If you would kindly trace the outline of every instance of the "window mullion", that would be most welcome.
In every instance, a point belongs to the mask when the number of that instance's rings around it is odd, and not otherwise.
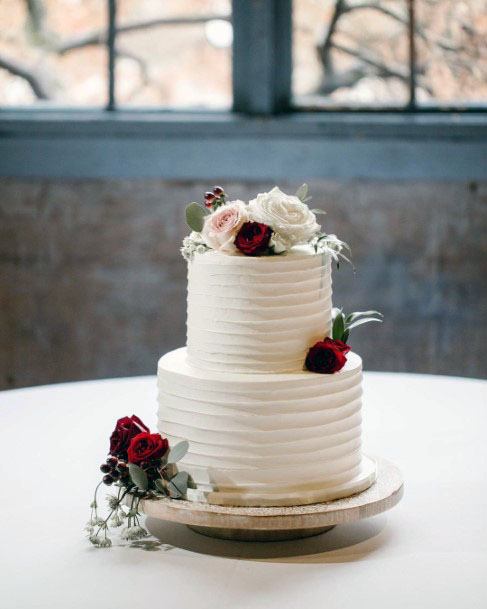
[[[290,106],[292,58],[292,0],[233,0],[233,11],[232,15],[234,32],[233,57],[233,84],[234,110],[251,114],[273,114],[287,110]]]
[[[116,42],[116,0],[108,0],[108,28],[107,41],[108,63],[108,102],[106,108],[109,111],[113,111],[116,109],[115,88],[115,72],[116,50],[115,44]]]
[[[409,93],[408,110],[416,110],[416,68],[417,70],[416,61],[416,39],[415,35],[416,27],[415,0],[408,0],[408,32],[409,54]]]

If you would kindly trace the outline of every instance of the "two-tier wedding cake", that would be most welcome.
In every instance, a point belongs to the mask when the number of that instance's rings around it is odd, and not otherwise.
[[[239,201],[229,202],[220,186],[205,195],[205,207],[191,203],[186,215],[193,232],[184,241],[182,252],[188,262],[187,346],[165,354],[158,364],[159,430],[171,443],[186,439],[190,448],[180,464],[191,476],[196,488],[193,498],[223,505],[258,506],[299,505],[338,499],[364,490],[375,481],[375,463],[361,453],[361,432],[362,361],[347,344],[351,328],[370,319],[379,320],[379,314],[371,312],[347,315],[332,307],[332,262],[343,255],[344,244],[333,235],[324,234],[308,204],[307,189],[302,187],[296,195],[286,195],[276,188],[247,203]]]

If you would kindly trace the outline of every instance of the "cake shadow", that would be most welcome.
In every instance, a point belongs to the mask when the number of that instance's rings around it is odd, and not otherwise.
[[[257,560],[281,562],[318,563],[338,563],[359,561],[379,550],[388,540],[389,534],[386,526],[387,518],[384,514],[375,517],[348,524],[340,525],[322,534],[298,540],[261,542],[235,541],[213,538],[195,532],[186,526],[153,518],[147,518],[146,526],[150,533],[163,544],[197,553],[227,558],[237,558],[247,560]]]

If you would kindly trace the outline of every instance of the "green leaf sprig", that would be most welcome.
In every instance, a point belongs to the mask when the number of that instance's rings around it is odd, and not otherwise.
[[[358,312],[354,312],[347,315],[339,308],[332,308],[332,338],[347,343],[350,333],[352,329],[366,323],[373,322],[377,322],[381,323],[383,320],[383,315],[379,312],[374,310]]]
[[[186,222],[191,230],[199,233],[203,229],[205,217],[211,212],[206,208],[195,202],[191,202],[186,208]]]

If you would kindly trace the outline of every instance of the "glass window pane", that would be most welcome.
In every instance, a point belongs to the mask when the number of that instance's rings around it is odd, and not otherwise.
[[[118,7],[117,63],[116,74],[117,79],[116,96],[118,105],[148,106],[186,108],[190,107],[227,108],[232,104],[231,81],[231,60],[232,28],[230,20],[231,10],[231,0],[179,0],[175,2],[155,2],[151,0],[119,0]]]
[[[84,34],[93,32],[98,33],[106,29],[107,19],[106,1],[100,0],[0,0],[0,105],[20,106],[25,105],[94,106],[105,105],[107,96],[107,54],[104,44],[77,47],[74,43]]]
[[[369,1],[355,0],[294,0],[293,7],[294,58],[293,79],[293,92],[297,103],[313,107],[358,107],[405,106],[408,101],[409,60],[407,28],[408,21],[406,0]]]
[[[416,43],[417,48],[418,82],[417,92],[418,104],[445,104],[450,105],[487,103],[487,6],[485,0],[416,0],[417,14]]]

